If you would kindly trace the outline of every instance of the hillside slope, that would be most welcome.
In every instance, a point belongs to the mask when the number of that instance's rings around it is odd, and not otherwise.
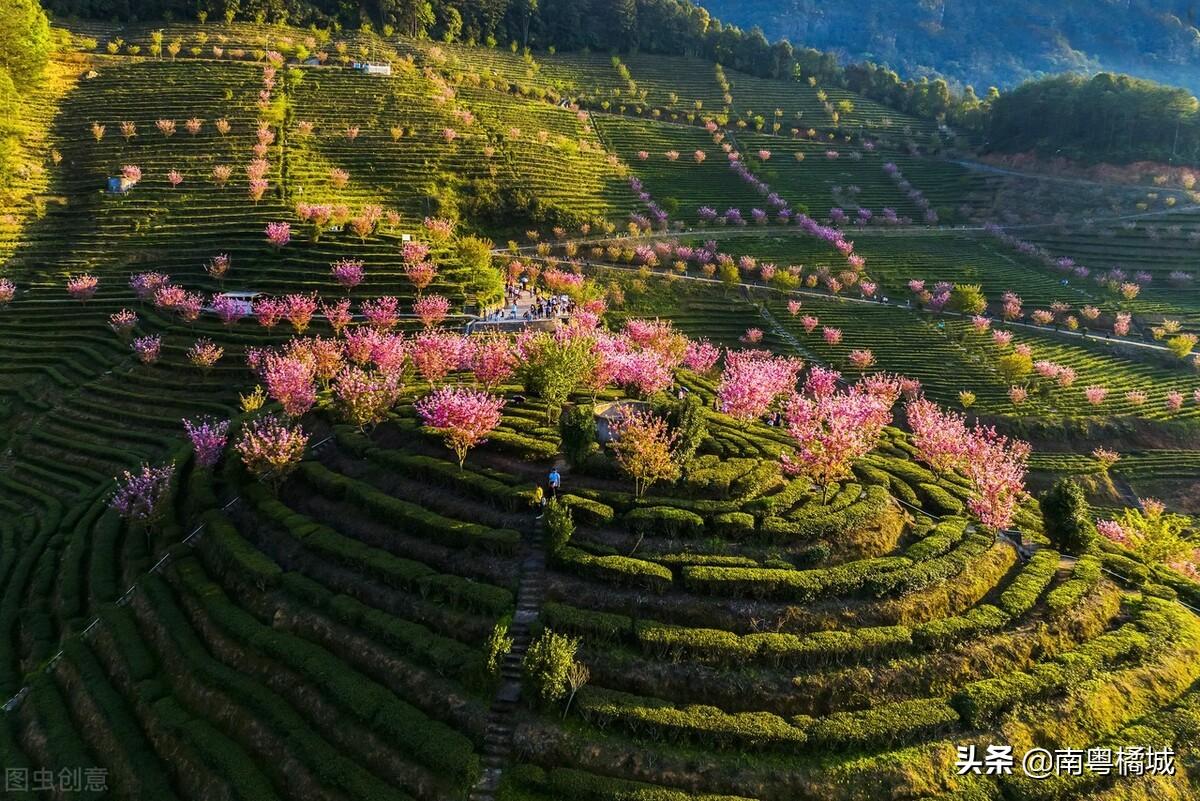
[[[1009,86],[1039,74],[1068,70],[1115,70],[1195,88],[1200,87],[1200,33],[1196,28],[1196,3],[1185,0],[1106,2],[1061,0],[996,4],[973,0],[869,0],[853,4],[826,3],[819,0],[790,0],[780,3],[751,0],[707,0],[701,4],[723,20],[746,27],[759,25],[770,39],[785,37],[797,45],[834,50],[850,60],[869,60],[886,63],[904,75],[939,74],[977,86]]]

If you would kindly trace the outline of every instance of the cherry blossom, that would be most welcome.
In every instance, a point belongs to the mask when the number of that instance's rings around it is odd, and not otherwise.
[[[426,426],[440,433],[447,446],[455,453],[461,468],[470,449],[486,441],[486,436],[499,424],[505,400],[485,392],[463,387],[458,388],[442,387],[417,402],[414,407]]]
[[[440,324],[446,319],[451,307],[449,299],[440,295],[429,295],[421,298],[413,304],[413,310],[426,328],[432,328]]]
[[[276,325],[283,316],[285,308],[280,300],[268,297],[259,297],[253,301],[252,311],[260,325],[270,330]]]
[[[91,299],[95,294],[98,288],[99,280],[94,276],[87,273],[69,277],[66,285],[68,294],[73,298],[80,301],[85,302]]]
[[[773,356],[766,351],[749,350],[745,351],[727,351],[725,361],[725,367],[717,393],[718,403],[720,410],[740,420],[750,420],[761,416],[779,396],[792,391],[803,363],[800,359]]]
[[[396,372],[372,374],[358,367],[348,366],[337,373],[332,384],[332,393],[341,416],[345,421],[362,428],[379,423],[386,419],[388,412],[395,404],[401,391],[400,376]]]
[[[274,415],[267,415],[247,422],[235,447],[248,471],[261,480],[277,483],[298,466],[307,447],[308,436],[301,427],[288,425]]]
[[[230,421],[218,421],[210,417],[203,417],[194,421],[183,419],[183,424],[192,445],[197,465],[202,468],[210,468],[218,462],[227,443]]]
[[[503,336],[485,338],[474,342],[470,360],[471,368],[476,380],[490,390],[512,376],[518,365],[518,359],[508,338]]]
[[[266,226],[265,233],[268,243],[277,249],[280,249],[288,244],[291,238],[291,233],[290,224],[286,222],[271,222]]]
[[[688,342],[682,363],[686,368],[698,373],[705,374],[711,371],[715,366],[721,355],[721,349],[706,340],[698,340]]]
[[[868,453],[876,444],[884,426],[891,422],[890,403],[856,385],[846,392],[836,392],[814,398],[796,394],[792,396],[785,409],[788,431],[795,444],[795,453],[781,455],[781,467],[789,474],[806,476],[823,488],[823,503],[833,482],[850,476],[854,460]]]
[[[348,290],[352,289],[362,283],[364,276],[364,264],[362,260],[343,258],[331,264],[331,274],[340,286]]]
[[[299,417],[312,408],[316,401],[316,392],[314,367],[312,363],[300,359],[268,354],[265,359],[263,376],[270,397],[280,403],[285,413],[292,418]]]
[[[171,464],[155,467],[144,463],[136,474],[126,470],[117,480],[117,488],[109,502],[109,506],[125,519],[149,526],[156,524],[166,511],[165,507],[175,473],[175,467]]]
[[[917,451],[917,458],[926,464],[939,476],[952,470],[961,468],[970,450],[969,432],[963,415],[949,410],[944,410],[932,401],[922,398],[905,404],[906,419],[912,432],[912,442]]]
[[[213,296],[211,307],[223,324],[228,326],[234,324],[248,313],[246,301],[223,294],[218,294]]]
[[[850,351],[849,358],[850,363],[856,368],[860,370],[864,370],[869,368],[875,364],[875,358],[872,352],[868,349],[858,349]]]
[[[347,297],[332,303],[322,303],[320,308],[322,314],[329,323],[335,334],[339,333],[352,322],[353,316],[350,309],[351,302]]]
[[[123,309],[109,316],[109,325],[111,329],[121,337],[127,336],[134,328],[138,321],[138,315],[134,312],[128,309]]]
[[[157,335],[149,336],[135,339],[131,346],[137,357],[143,364],[148,365],[154,364],[158,360],[161,349],[161,336]]]
[[[391,330],[397,324],[399,303],[398,299],[392,296],[384,296],[362,302],[362,312],[369,325],[376,330],[383,332]]]
[[[283,318],[287,319],[297,333],[303,333],[309,325],[317,309],[318,304],[315,295],[296,294],[285,295],[281,303],[281,313]]]
[[[972,485],[972,496],[967,506],[982,524],[994,530],[1001,530],[1010,526],[1018,503],[1024,493],[1024,481],[1030,448],[1028,443],[997,434],[994,429],[977,424],[969,438],[968,454],[962,470]]]
[[[414,338],[410,354],[419,374],[432,386],[443,379],[461,364],[464,345],[462,338],[454,333],[438,329],[429,329],[421,332]]]

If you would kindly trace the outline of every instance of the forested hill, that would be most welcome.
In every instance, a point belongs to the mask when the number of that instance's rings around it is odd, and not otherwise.
[[[1200,90],[1200,4],[1194,0],[1009,0],[999,3],[988,0],[860,0],[851,4],[824,0],[702,0],[702,4],[723,20],[743,27],[760,26],[769,38],[786,37],[795,44],[836,51],[848,61],[869,60],[887,64],[906,76],[939,74],[980,88],[995,85],[1003,88],[1040,75],[1071,70],[1104,70],[1122,72]]]

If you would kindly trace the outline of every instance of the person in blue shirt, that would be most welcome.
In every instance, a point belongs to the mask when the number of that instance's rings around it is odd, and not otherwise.
[[[552,492],[556,495],[561,485],[561,476],[556,468],[552,468],[549,474],[548,479],[549,486]]]

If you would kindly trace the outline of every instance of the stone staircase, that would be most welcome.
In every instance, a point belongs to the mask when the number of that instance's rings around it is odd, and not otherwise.
[[[501,665],[500,682],[489,711],[482,756],[483,773],[468,797],[468,801],[493,801],[505,766],[511,754],[514,717],[522,692],[522,662],[531,639],[531,631],[539,616],[545,594],[546,560],[543,544],[542,520],[538,519],[532,532],[527,535],[521,567],[515,614],[508,633],[514,644]]]

